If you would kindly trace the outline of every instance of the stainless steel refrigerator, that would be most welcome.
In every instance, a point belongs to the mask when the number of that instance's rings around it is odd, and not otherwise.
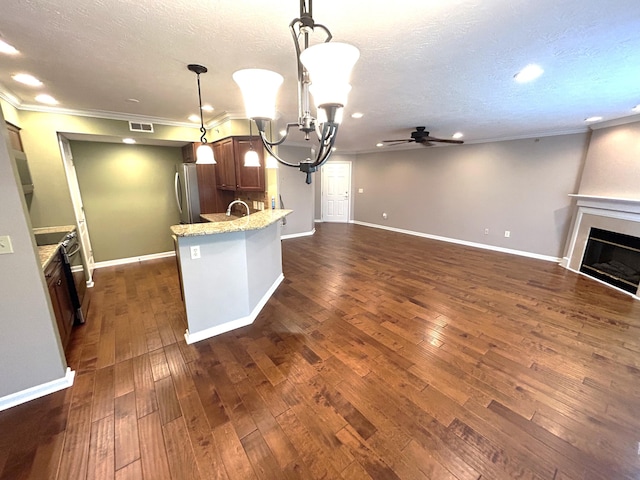
[[[180,213],[181,223],[185,224],[196,223],[200,223],[200,208],[196,166],[194,163],[184,163],[177,166],[174,180],[175,196],[178,209]]]

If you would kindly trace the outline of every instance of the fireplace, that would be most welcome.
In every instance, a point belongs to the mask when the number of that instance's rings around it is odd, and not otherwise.
[[[617,287],[635,295],[640,284],[640,238],[597,228],[591,228],[580,270],[581,272]]]
[[[577,199],[577,210],[573,227],[567,247],[567,252],[562,264],[571,270],[588,276],[640,299],[640,281],[638,277],[640,270],[640,199],[620,198],[573,194],[569,196]]]

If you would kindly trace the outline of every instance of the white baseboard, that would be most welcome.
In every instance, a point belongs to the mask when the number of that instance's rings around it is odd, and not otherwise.
[[[299,233],[281,235],[281,240],[285,240],[295,238],[296,238],[315,235],[315,228],[311,230],[311,231]]]
[[[355,224],[375,228],[411,235],[456,244],[493,251],[510,254],[531,258],[558,263],[562,260],[558,257],[548,256],[535,253],[500,247],[445,237],[391,227],[363,222],[358,221],[354,221]]]
[[[249,315],[241,318],[237,319],[196,332],[190,333],[187,328],[184,336],[187,344],[191,344],[200,341],[252,324],[262,309],[284,279],[284,275],[280,274]]]
[[[64,377],[11,394],[4,397],[0,398],[0,411],[2,411],[58,391],[72,386],[74,382],[75,373],[68,366]]]
[[[323,220],[321,219],[314,219],[314,222],[317,223],[323,223]]]
[[[175,251],[169,251],[167,252],[163,252],[136,257],[132,257],[98,262],[95,263],[94,268],[98,269],[108,267],[141,262],[174,256],[175,256]]]

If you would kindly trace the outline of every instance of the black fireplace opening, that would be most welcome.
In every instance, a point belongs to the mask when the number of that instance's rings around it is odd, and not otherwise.
[[[640,238],[591,227],[580,271],[633,294],[637,293],[640,283]]]

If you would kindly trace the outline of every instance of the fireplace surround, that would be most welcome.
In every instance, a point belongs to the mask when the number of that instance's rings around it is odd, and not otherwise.
[[[598,273],[583,267],[583,260],[586,260],[587,265],[595,263],[609,263],[613,260],[615,264],[603,268],[612,270],[617,267],[621,268],[618,263],[627,264],[626,258],[622,263],[619,257],[613,258],[603,258],[604,261],[597,262],[594,256],[598,254],[598,249],[605,251],[605,257],[613,255],[605,250],[612,246],[602,241],[600,246],[596,245],[596,249],[585,257],[589,243],[593,246],[594,242],[592,233],[603,231],[610,232],[599,239],[612,243],[618,243],[614,239],[631,240],[630,248],[635,248],[634,238],[640,242],[640,199],[619,198],[576,194],[569,195],[577,199],[577,210],[567,250],[567,255],[563,260],[563,265],[573,271],[587,275],[610,286],[640,299],[640,289],[636,283],[635,288],[624,282],[611,282],[602,268],[595,270],[600,270],[605,273]],[[631,265],[626,265],[631,269],[635,268],[635,260],[631,260]]]

